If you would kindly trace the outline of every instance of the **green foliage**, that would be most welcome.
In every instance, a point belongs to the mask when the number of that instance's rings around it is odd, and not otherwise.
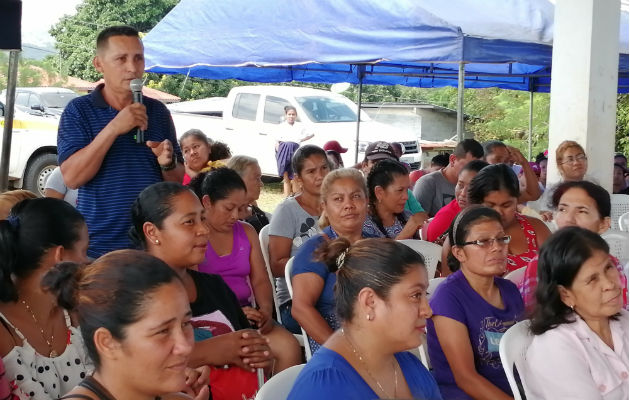
[[[154,27],[180,0],[85,0],[78,6],[76,15],[63,17],[56,25],[51,28],[50,33],[56,40],[56,47],[60,53],[60,57],[63,61],[65,71],[71,76],[75,76],[90,81],[97,81],[100,77],[99,73],[92,67],[96,38],[99,32],[106,27],[114,25],[130,25],[142,32],[147,32]]]
[[[619,94],[617,97],[616,128],[615,137],[615,151],[624,153],[628,158],[629,148],[629,94]]]

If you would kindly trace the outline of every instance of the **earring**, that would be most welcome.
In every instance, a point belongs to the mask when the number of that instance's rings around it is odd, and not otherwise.
[[[571,305],[570,307],[572,311],[575,311],[575,308],[574,310],[575,305]]]
[[[157,239],[153,242],[157,245],[161,244],[160,243],[158,239]]]
[[[366,314],[366,318],[369,322],[370,320],[371,322],[372,318],[370,314]]]

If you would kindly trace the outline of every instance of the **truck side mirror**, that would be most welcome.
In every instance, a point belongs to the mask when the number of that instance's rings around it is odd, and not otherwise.
[[[4,104],[0,103],[0,117],[4,117],[5,113],[5,109]]]
[[[44,110],[43,106],[42,106],[39,104],[33,104],[35,105],[31,105],[31,109],[34,110],[43,112]]]

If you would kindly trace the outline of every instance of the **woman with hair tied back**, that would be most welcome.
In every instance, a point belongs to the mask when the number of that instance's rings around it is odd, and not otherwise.
[[[407,168],[397,160],[385,159],[378,162],[370,171],[367,177],[367,185],[369,193],[369,214],[362,229],[376,237],[390,238],[399,240],[404,239],[420,239],[419,232],[427,218],[427,214],[423,212],[413,214],[404,208],[408,198],[409,176]]]
[[[554,233],[541,249],[538,266],[538,285],[536,291],[537,304],[530,327],[534,337],[528,348],[526,356],[526,367],[521,373],[534,399],[561,399],[590,400],[594,399],[617,400],[628,399],[628,356],[628,312],[622,308],[622,292],[618,271],[610,260],[608,245],[597,233],[577,227],[566,227]]]
[[[289,396],[288,400],[331,399],[372,399],[376,398],[437,400],[442,398],[433,377],[414,355],[405,351],[421,344],[427,318],[432,317],[427,298],[428,277],[422,256],[408,247],[393,240],[381,239],[370,239],[360,240],[352,244],[348,239],[340,238],[322,244],[315,254],[316,259],[325,264],[337,278],[335,286],[335,307],[342,327],[330,336],[300,373]]]
[[[240,399],[242,394],[250,398],[257,388],[256,368],[272,368],[274,356],[269,347],[268,340],[257,331],[252,329],[234,293],[219,275],[202,273],[195,270],[204,260],[208,242],[208,229],[205,223],[205,211],[197,196],[188,188],[176,182],[161,182],[152,185],[143,190],[135,201],[132,210],[132,226],[129,232],[133,242],[139,247],[163,261],[174,270],[184,285],[192,311],[195,336],[195,345],[189,361],[190,366],[195,367],[207,365],[211,366],[212,395],[214,399],[236,398]],[[218,394],[225,390],[233,390],[234,397],[223,397]]]
[[[13,393],[21,399],[35,399],[39,400],[57,398],[72,389],[92,369],[84,350],[81,335],[69,314],[58,305],[53,294],[42,286],[42,278],[57,262],[70,261],[78,263],[87,263],[88,232],[84,219],[76,209],[62,200],[50,198],[35,198],[21,201],[13,207],[7,220],[0,221],[0,338],[0,354],[6,369],[6,377],[13,385]]]
[[[194,371],[187,368],[188,360],[193,348],[193,330],[191,324],[191,312],[185,290],[176,273],[160,260],[143,252],[132,250],[120,250],[104,255],[88,266],[83,267],[74,263],[61,263],[47,273],[43,281],[58,298],[58,304],[76,313],[89,357],[95,364],[95,373],[86,377],[71,391],[60,399],[114,400],[119,399],[149,400],[158,399],[191,399],[183,391],[199,399],[208,399],[208,370]]]
[[[473,204],[459,213],[449,231],[449,240],[452,244],[449,263],[455,265],[457,271],[449,276],[437,288],[430,301],[434,317],[427,323],[427,344],[435,378],[445,399],[453,400],[486,399],[507,400],[513,397],[499,355],[499,341],[508,328],[522,319],[524,309],[523,302],[516,286],[508,280],[496,277],[505,271],[508,245],[511,239],[504,229],[501,216],[493,209]]]

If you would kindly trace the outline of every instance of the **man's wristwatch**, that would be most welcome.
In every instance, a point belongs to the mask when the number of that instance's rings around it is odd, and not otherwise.
[[[163,171],[170,171],[176,168],[177,164],[177,162],[176,155],[173,153],[171,162],[169,164],[165,165],[160,165],[160,169]]]

